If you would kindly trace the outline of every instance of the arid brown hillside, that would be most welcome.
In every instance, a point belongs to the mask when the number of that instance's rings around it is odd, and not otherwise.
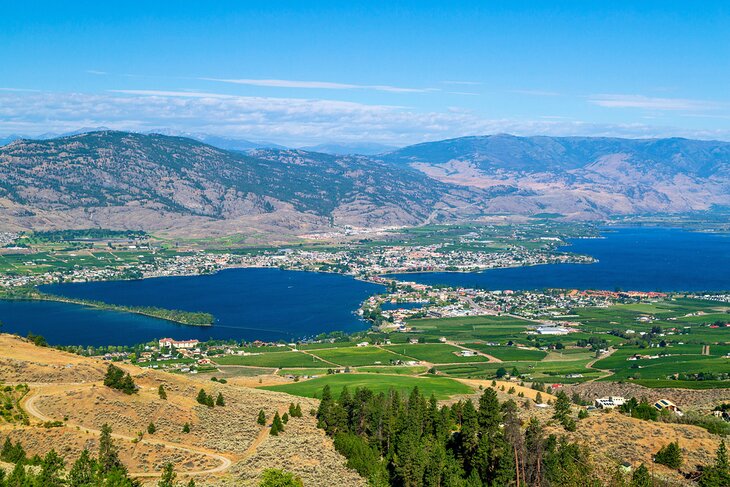
[[[549,212],[561,213],[572,218],[596,219],[613,215],[699,211],[727,205],[730,200],[730,142],[677,139],[629,139],[590,137],[518,137],[503,134],[490,136],[465,137],[410,146],[382,156],[383,160],[402,167],[413,167],[440,181],[475,188],[512,188],[513,192],[494,196],[482,210],[492,213],[531,214]]]
[[[470,190],[436,181],[416,170],[399,168],[363,157],[331,155],[292,150],[261,150],[247,154],[220,149],[188,138],[109,131],[101,131],[47,140],[19,140],[0,148],[0,225],[9,228],[74,228],[96,226],[111,228],[182,231],[188,236],[212,233],[234,233],[254,227],[292,233],[339,224],[370,226],[417,224],[436,215],[446,219],[454,215],[477,214],[482,191]]]
[[[30,425],[0,423],[0,435],[22,443],[29,454],[44,454],[53,447],[71,463],[85,447],[93,451],[97,446],[99,430],[105,422],[111,426],[123,460],[134,475],[156,485],[154,478],[166,462],[172,462],[182,479],[193,475],[197,485],[256,485],[263,468],[279,467],[296,473],[309,485],[361,486],[365,484],[358,475],[345,467],[343,458],[334,451],[331,441],[318,429],[309,411],[317,402],[283,394],[200,380],[128,366],[122,366],[131,373],[140,389],[137,394],[129,395],[102,385],[106,363],[46,348],[40,348],[23,339],[0,334],[0,381],[6,384],[27,383],[31,388],[20,404],[30,419]],[[292,418],[278,437],[270,436],[267,428],[256,423],[258,411],[263,408],[270,421],[276,411],[284,413],[292,401],[300,402],[305,415],[301,418]],[[198,404],[195,399],[201,386],[210,394],[223,394],[227,405],[211,408]],[[47,428],[42,423],[60,420],[64,426]],[[167,401],[159,398],[158,389],[162,384],[167,392]],[[158,430],[152,435],[146,431],[151,421]],[[184,423],[190,423],[190,433],[183,433]]]

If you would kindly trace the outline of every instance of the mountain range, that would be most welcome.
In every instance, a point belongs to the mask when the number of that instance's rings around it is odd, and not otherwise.
[[[633,139],[570,137],[518,137],[507,135],[468,137],[414,145],[376,156],[337,155],[272,147],[229,150],[186,137],[104,130],[42,140],[17,140],[0,148],[0,229],[83,228],[92,226],[141,229],[193,236],[261,232],[293,235],[345,225],[372,227],[455,221],[496,214],[529,215],[557,212],[566,218],[600,220],[616,215],[702,211],[730,203],[730,143],[681,139]]]

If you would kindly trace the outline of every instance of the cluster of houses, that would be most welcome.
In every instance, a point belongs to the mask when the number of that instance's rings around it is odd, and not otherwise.
[[[626,399],[621,396],[607,396],[595,399],[593,407],[597,409],[608,410],[617,408],[622,406],[626,403]],[[673,412],[678,416],[682,416],[684,414],[677,405],[668,399],[660,399],[654,403],[654,408],[659,411],[666,410]]]

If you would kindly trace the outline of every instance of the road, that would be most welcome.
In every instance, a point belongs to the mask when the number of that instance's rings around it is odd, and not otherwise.
[[[232,464],[232,460],[211,450],[196,448],[181,444],[162,440],[156,440],[140,439],[139,443],[162,446],[168,448],[210,457],[221,463],[215,468],[203,470],[178,472],[180,476],[197,476],[215,474],[227,470]],[[39,397],[43,397],[39,392],[39,388],[60,385],[58,384],[32,384],[30,392],[24,399],[22,406],[28,414],[43,422],[54,421],[54,418],[48,417],[39,410],[35,403]],[[71,428],[94,435],[100,435],[102,431],[66,421],[65,426]],[[129,475],[133,477],[159,477],[162,472],[130,472]],[[137,438],[116,433],[112,433],[112,438],[128,441],[138,440]],[[253,450],[248,456],[255,452],[255,447],[264,440],[257,438],[252,446]],[[90,386],[96,383],[75,383],[79,386]],[[263,436],[260,432],[259,437]]]
[[[596,381],[610,376],[614,374],[613,370],[601,369],[597,369],[592,366],[597,362],[597,361],[608,357],[615,353],[617,349],[612,347],[607,353],[599,357],[594,359],[587,363],[585,367],[588,369],[593,370],[599,371],[603,373],[603,375],[589,380],[583,383],[588,383]]]

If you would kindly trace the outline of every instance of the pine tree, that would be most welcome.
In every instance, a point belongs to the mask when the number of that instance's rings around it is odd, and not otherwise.
[[[257,422],[258,424],[263,426],[266,425],[266,417],[265,412],[261,409],[258,414]]]
[[[653,487],[653,482],[648,469],[643,463],[632,473],[631,487]]]
[[[196,399],[198,403],[203,405],[207,405],[207,400],[208,396],[204,389],[202,388],[201,388],[198,394]]]
[[[25,462],[22,460],[16,463],[14,468],[6,481],[6,485],[9,487],[25,487],[28,483],[25,466]]]
[[[730,485],[730,465],[728,462],[728,456],[726,446],[724,440],[722,440],[717,450],[715,464],[711,466],[705,467],[699,480],[700,487],[724,487]]]
[[[150,434],[154,434],[156,431],[156,427],[153,422],[150,422],[147,428],[147,432]]]
[[[99,472],[103,475],[108,474],[113,471],[118,471],[121,476],[126,476],[126,468],[119,458],[117,447],[114,444],[111,436],[112,430],[110,426],[106,423],[102,425],[99,441],[98,468]]]
[[[173,464],[168,462],[164,465],[162,474],[158,483],[158,487],[175,487],[176,485],[175,478],[176,480],[177,475],[174,471]]]
[[[538,404],[542,404],[543,403],[543,399],[541,393],[539,392],[538,391],[535,398],[535,402]]]
[[[288,413],[284,413],[281,418],[282,422],[285,424],[287,424],[289,419],[289,417]]]
[[[37,482],[44,487],[59,487],[65,484],[63,477],[64,461],[53,448],[45,456],[41,464],[41,468],[37,478]]]
[[[161,383],[158,389],[158,394],[160,398],[160,399],[165,400],[167,399],[167,395],[163,385]]]
[[[274,416],[272,423],[271,434],[278,435],[278,433],[283,432],[284,430],[284,426],[278,411],[277,411]]]
[[[569,417],[571,408],[570,400],[567,395],[564,391],[559,391],[556,396],[556,401],[555,401],[553,418],[557,420],[567,427]]]
[[[88,450],[84,449],[79,457],[73,465],[68,476],[68,483],[70,487],[94,487],[94,473],[95,463],[91,457]]]
[[[215,403],[217,406],[225,406],[225,402],[223,396],[221,392],[219,392],[217,397]]]
[[[665,465],[673,469],[680,469],[682,462],[682,452],[677,442],[671,442],[659,450],[655,456],[654,461],[657,463]]]
[[[183,425],[182,432],[185,433],[190,433],[191,428],[189,423],[187,422]]]

